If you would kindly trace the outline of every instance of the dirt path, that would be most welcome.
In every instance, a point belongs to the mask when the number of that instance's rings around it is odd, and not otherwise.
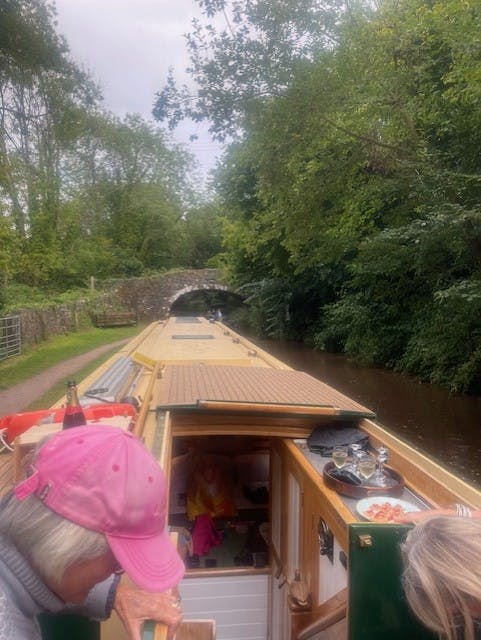
[[[59,381],[73,375],[93,360],[112,349],[128,342],[128,338],[119,341],[98,347],[90,351],[57,364],[51,367],[29,379],[6,390],[0,390],[0,417],[12,413],[20,412],[45,393],[55,384]]]

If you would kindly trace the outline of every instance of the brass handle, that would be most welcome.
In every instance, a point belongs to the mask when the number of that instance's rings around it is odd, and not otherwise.
[[[373,546],[373,542],[372,537],[370,534],[362,534],[358,536],[359,544],[360,548],[366,548],[371,547]]]

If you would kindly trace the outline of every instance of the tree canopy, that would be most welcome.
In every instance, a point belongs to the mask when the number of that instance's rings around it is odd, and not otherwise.
[[[67,44],[54,31],[54,7],[46,0],[5,0],[0,8],[0,268],[4,283],[66,288],[86,282],[88,275],[132,275],[178,266],[222,265],[231,280],[249,295],[251,321],[266,334],[306,340],[320,348],[340,351],[364,363],[391,367],[459,391],[481,393],[481,106],[481,5],[478,0],[196,0],[201,12],[186,40],[194,89],[177,85],[173,69],[156,96],[153,115],[173,129],[183,118],[208,121],[212,135],[227,145],[214,175],[209,198],[196,193],[191,178],[193,162],[185,149],[173,143],[169,132],[132,114],[120,120],[103,109],[100,88],[70,60]]]
[[[481,323],[478,311],[481,298],[480,190],[481,92],[481,5],[474,0],[385,0],[377,2],[299,2],[256,0],[199,2],[204,9],[204,21],[195,23],[187,41],[192,63],[190,71],[199,91],[195,97],[175,87],[172,77],[158,96],[155,114],[174,123],[181,117],[209,118],[214,136],[232,140],[218,168],[215,184],[224,212],[224,262],[232,280],[250,292],[256,322],[267,334],[310,339],[320,348],[339,350],[365,363],[392,367],[462,391],[481,392]],[[226,26],[218,26],[223,13]]]
[[[45,0],[5,0],[0,7],[0,271],[3,286],[16,284],[46,289],[66,289],[87,284],[89,276],[138,275],[143,272],[190,265],[188,261],[196,252],[195,244],[200,235],[188,224],[198,206],[206,207],[205,201],[198,196],[191,174],[196,163],[184,147],[174,143],[166,129],[150,124],[134,113],[120,120],[103,108],[101,90],[71,59],[67,43],[55,31],[55,5]],[[202,239],[203,247],[197,254],[196,262],[212,257]]]

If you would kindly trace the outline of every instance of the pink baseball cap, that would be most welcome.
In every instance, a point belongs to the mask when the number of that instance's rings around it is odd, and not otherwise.
[[[33,493],[56,513],[71,521],[88,529],[104,534],[116,559],[128,575],[139,587],[151,591],[162,591],[178,584],[184,574],[184,564],[171,541],[166,527],[167,489],[166,479],[156,460],[136,436],[119,428],[99,422],[58,432],[41,447],[34,464],[34,473],[15,487],[15,494],[20,501]]]

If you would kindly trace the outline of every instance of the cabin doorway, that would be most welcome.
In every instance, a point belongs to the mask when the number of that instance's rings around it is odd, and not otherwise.
[[[180,549],[188,570],[247,568],[260,569],[269,566],[269,476],[270,454],[269,443],[267,439],[244,436],[195,436],[191,437],[174,437],[173,443],[169,505],[169,522],[172,529],[178,532]]]
[[[265,438],[236,435],[219,436],[195,435],[194,437],[174,436],[172,446],[169,518],[170,526],[178,531],[180,552],[184,555],[187,572],[179,587],[185,620],[205,617],[216,620],[217,640],[231,640],[235,638],[248,638],[252,640],[265,640],[269,637],[268,626],[269,596],[271,572],[268,548],[269,524],[269,482],[270,448],[269,440]]]

